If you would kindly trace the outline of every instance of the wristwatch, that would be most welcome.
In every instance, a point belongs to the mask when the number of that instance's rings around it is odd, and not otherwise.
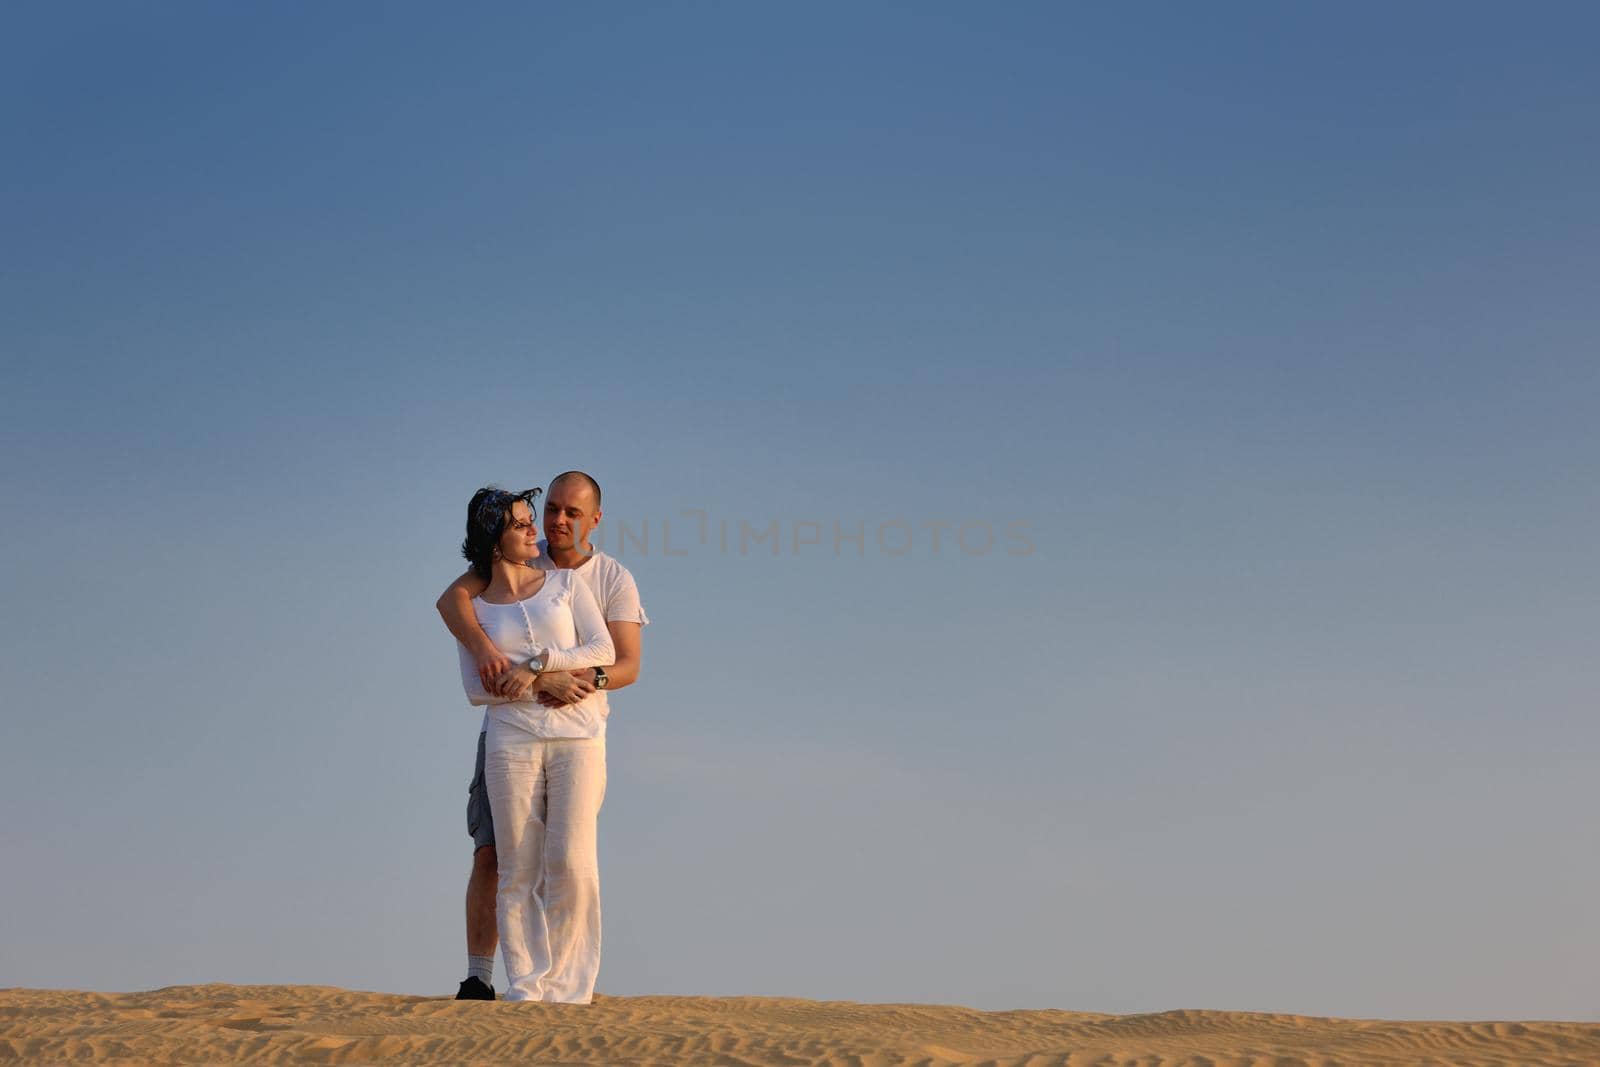
[[[606,690],[610,681],[603,667],[596,666],[594,669],[594,685],[597,690]]]

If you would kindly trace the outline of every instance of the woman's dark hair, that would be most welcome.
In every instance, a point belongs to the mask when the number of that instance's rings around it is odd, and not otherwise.
[[[490,581],[492,574],[492,565],[499,539],[508,524],[512,506],[519,500],[525,502],[536,516],[535,501],[542,491],[538,487],[515,493],[493,486],[476,490],[467,508],[466,533],[461,549],[473,572],[484,581]]]

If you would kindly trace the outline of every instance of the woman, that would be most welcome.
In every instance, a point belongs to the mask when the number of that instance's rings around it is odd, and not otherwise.
[[[505,999],[589,1004],[600,962],[600,916],[596,832],[606,781],[604,741],[605,702],[592,696],[555,709],[537,704],[538,677],[542,671],[568,671],[612,663],[615,653],[600,607],[572,571],[536,567],[538,533],[531,505],[539,490],[512,493],[492,487],[475,492],[468,508],[463,554],[488,587],[472,606],[486,635],[519,666],[498,687],[513,697],[485,692],[470,653],[460,648],[461,678],[473,705],[487,705],[485,777],[493,815],[499,872],[495,914],[508,981]]]

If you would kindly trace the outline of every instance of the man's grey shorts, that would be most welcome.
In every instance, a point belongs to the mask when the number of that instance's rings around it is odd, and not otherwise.
[[[475,771],[469,789],[467,809],[467,823],[468,831],[474,842],[474,849],[495,845],[493,818],[485,781],[485,752],[486,732],[480,732],[477,744]]]

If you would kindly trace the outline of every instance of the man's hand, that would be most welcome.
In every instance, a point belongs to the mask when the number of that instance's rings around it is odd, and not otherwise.
[[[494,680],[494,687],[490,691],[513,700],[527,700],[532,692],[537,689],[540,676],[536,677],[527,663],[514,666]]]
[[[590,677],[590,670],[572,672],[548,672],[540,676],[538,702],[543,706],[553,708],[564,706],[581,700],[596,691]]]
[[[474,653],[479,678],[486,692],[501,695],[498,683],[516,664],[496,648],[490,646]]]

